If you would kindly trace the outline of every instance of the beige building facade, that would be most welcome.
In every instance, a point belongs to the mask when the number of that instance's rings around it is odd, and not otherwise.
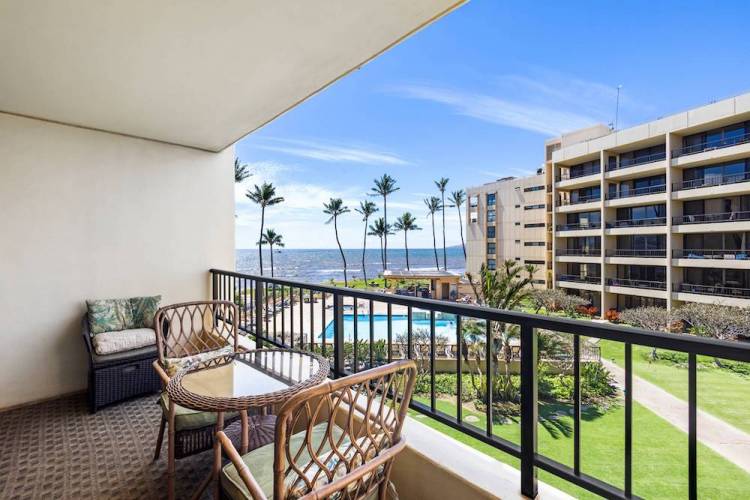
[[[535,284],[546,285],[546,255],[547,251],[546,220],[546,191],[545,174],[541,168],[537,175],[518,178],[510,177],[467,189],[468,210],[466,214],[467,254],[466,272],[477,274],[482,264],[491,269],[498,268],[507,260],[512,260],[524,265],[529,264],[537,266],[533,277]]]

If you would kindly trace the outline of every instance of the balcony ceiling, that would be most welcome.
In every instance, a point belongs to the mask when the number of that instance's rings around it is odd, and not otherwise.
[[[223,2],[130,0],[126,2],[94,0],[71,0],[64,2],[27,0],[0,2],[0,111],[215,151],[222,150],[464,2],[460,0],[351,0],[295,1],[228,0]]]

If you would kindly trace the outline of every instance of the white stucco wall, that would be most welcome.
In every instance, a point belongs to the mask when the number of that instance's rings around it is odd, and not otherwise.
[[[80,390],[86,387],[87,360],[79,326],[85,299],[161,294],[165,303],[206,298],[209,293],[208,269],[212,267],[234,269],[234,247],[233,148],[213,153],[7,115],[0,113],[0,408]]]

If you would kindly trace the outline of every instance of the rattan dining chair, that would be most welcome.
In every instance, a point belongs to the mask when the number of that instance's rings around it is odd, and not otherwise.
[[[223,496],[234,499],[318,499],[329,498],[346,499],[385,498],[388,491],[393,489],[389,479],[394,460],[406,445],[401,431],[416,380],[416,363],[411,360],[402,360],[318,385],[300,392],[281,407],[276,421],[275,442],[241,456],[225,433],[218,432],[219,441],[230,461],[223,469],[220,477]]]
[[[156,313],[154,322],[157,340],[158,358],[153,364],[165,387],[178,370],[216,355],[233,353],[238,351],[238,311],[235,304],[225,301],[200,301],[175,304],[160,308]],[[216,413],[196,411],[174,405],[164,391],[159,401],[162,408],[161,422],[154,455],[154,461],[159,458],[166,426],[168,433],[168,465],[167,469],[169,498],[173,498],[174,486],[175,460],[211,449],[214,442]],[[241,417],[235,413],[225,415],[225,428]],[[268,442],[271,438],[252,444],[259,446]],[[236,441],[240,434],[232,433]]]

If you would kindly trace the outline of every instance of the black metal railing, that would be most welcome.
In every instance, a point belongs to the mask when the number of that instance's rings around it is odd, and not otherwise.
[[[607,285],[612,286],[646,289],[666,290],[666,282],[662,281],[656,281],[635,279],[615,278],[607,278]]]
[[[555,250],[557,256],[600,256],[602,251],[598,248],[559,248]]]
[[[697,399],[696,356],[701,355],[750,363],[750,344],[716,340],[705,337],[652,332],[634,328],[496,309],[465,304],[299,282],[211,269],[212,298],[232,301],[239,305],[239,328],[258,344],[322,352],[332,360],[332,377],[339,377],[403,357],[414,359],[424,368],[421,372],[429,391],[429,398],[413,398],[411,405],[413,409],[480,441],[520,459],[520,492],[533,499],[538,493],[536,470],[541,469],[598,495],[609,498],[631,498],[633,494],[633,385],[632,346],[637,345],[688,353],[689,437],[687,446],[690,499],[697,497]],[[520,361],[520,441],[514,442],[496,435],[493,428],[492,381],[497,381],[500,350],[494,341],[483,344],[482,372],[487,426],[481,429],[464,419],[461,404],[455,405],[454,415],[436,409],[436,361],[440,347],[437,340],[436,323],[452,317],[456,339],[462,339],[460,352],[449,360],[457,376],[457,401],[462,401],[463,346],[482,332],[486,338],[495,338],[495,329],[516,325],[519,334],[516,352]],[[624,474],[623,488],[617,487],[582,471],[580,458],[585,452],[581,438],[582,400],[581,376],[582,352],[586,352],[587,336],[623,343],[625,352],[624,449],[621,457]],[[571,361],[573,376],[573,433],[572,467],[540,453],[537,445],[538,421],[539,337],[545,330],[571,336]],[[352,329],[346,330],[345,321],[360,311],[360,304],[370,313],[380,308],[387,327],[376,340],[373,316],[357,316]],[[396,313],[407,318],[401,351],[393,348],[396,342],[394,323]],[[417,318],[426,326],[422,333],[412,326]],[[463,335],[463,328],[472,326],[472,335]]]
[[[697,259],[737,260],[746,260],[750,259],[750,250],[746,249],[672,249],[672,258]]]
[[[593,202],[602,200],[599,194],[594,195],[580,196],[576,198],[558,199],[558,206],[574,205],[579,204]]]
[[[571,172],[571,171],[564,172],[556,176],[556,181],[560,181],[573,179],[587,176],[591,175],[600,174],[601,170],[597,165],[596,167],[588,167]]]
[[[666,258],[666,249],[606,249],[606,257],[635,257],[658,258]]]
[[[559,224],[556,227],[557,231],[569,231],[580,230],[601,229],[601,222],[587,222],[585,223],[581,223]]]
[[[557,280],[560,281],[582,283],[601,284],[601,277],[593,276],[584,276],[573,274],[561,274],[563,275],[558,275]]]
[[[700,214],[676,216],[673,217],[673,225],[687,224],[710,223],[733,222],[750,220],[750,211],[740,211],[738,212],[731,212],[707,214]]]
[[[611,163],[607,165],[607,171],[613,171],[625,168],[646,164],[664,160],[666,159],[666,152],[661,152],[648,155],[631,158],[621,158],[619,163]]]
[[[666,192],[666,183],[661,185],[651,186],[647,186],[639,188],[633,189],[612,193],[607,193],[606,199],[610,200],[626,198],[645,195],[662,193]]]
[[[750,133],[745,133],[743,135],[708,141],[672,150],[672,157],[675,158],[682,156],[690,155],[712,150],[725,148],[750,142]]]
[[[673,191],[687,190],[715,186],[726,185],[750,181],[750,172],[745,172],[743,173],[728,175],[712,176],[678,182],[673,184]]]
[[[617,220],[611,223],[607,223],[608,228],[636,227],[649,226],[661,226],[666,225],[666,217],[657,217],[653,218],[636,219],[622,220]]]
[[[727,285],[720,284],[714,285],[696,285],[698,284],[681,283],[675,287],[681,292],[715,296],[745,298],[750,298],[750,289]]]

